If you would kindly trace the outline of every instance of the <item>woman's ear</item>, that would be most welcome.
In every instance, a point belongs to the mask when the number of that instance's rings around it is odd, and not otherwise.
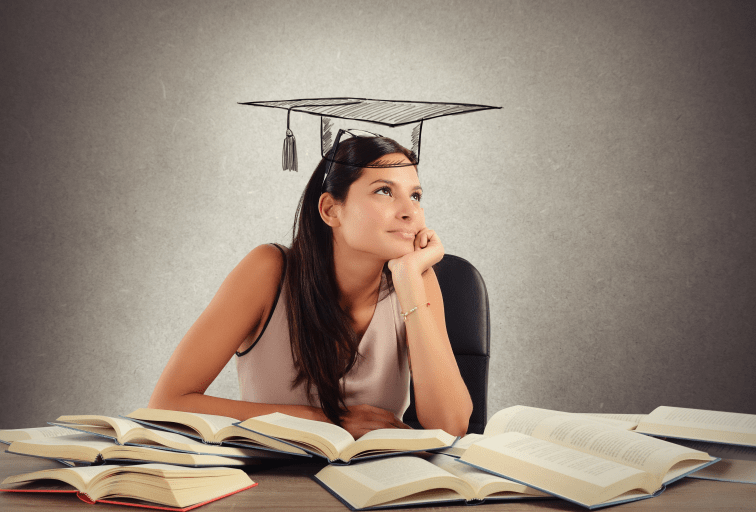
[[[340,226],[340,221],[338,216],[340,212],[341,205],[334,199],[330,193],[324,193],[320,195],[318,208],[321,218],[326,224],[332,228]]]

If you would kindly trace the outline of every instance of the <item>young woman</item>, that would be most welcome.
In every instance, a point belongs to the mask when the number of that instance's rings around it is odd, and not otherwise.
[[[223,415],[243,419],[275,412],[339,424],[356,438],[376,428],[410,428],[400,421],[409,403],[409,376],[411,371],[418,419],[424,428],[440,428],[453,435],[465,435],[472,410],[472,402],[459,372],[446,332],[442,295],[432,266],[443,258],[444,250],[437,234],[426,226],[421,201],[422,192],[411,152],[386,137],[353,137],[341,142],[327,176],[328,158],[324,158],[315,170],[301,198],[295,218],[295,232],[291,249],[265,244],[252,250],[226,278],[214,298],[178,345],[153,391],[149,407]],[[206,389],[236,352],[242,401],[205,396]]]

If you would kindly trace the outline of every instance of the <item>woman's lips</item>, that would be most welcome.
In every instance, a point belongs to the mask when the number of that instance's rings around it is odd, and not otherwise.
[[[389,232],[405,240],[414,240],[415,236],[415,234],[411,232],[399,231],[391,231]]]

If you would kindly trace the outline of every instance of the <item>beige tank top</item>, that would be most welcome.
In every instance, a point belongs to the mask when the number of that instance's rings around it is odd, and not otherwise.
[[[393,290],[390,294],[380,293],[383,299],[378,302],[372,319],[359,345],[358,351],[360,355],[353,367],[342,380],[345,390],[345,402],[347,406],[367,404],[393,412],[400,420],[409,405],[410,372],[407,357],[405,325],[400,315],[400,304]],[[291,385],[296,375],[291,351],[285,300],[281,291],[286,271],[285,262],[275,306],[268,319],[263,331],[252,345],[242,353],[237,352],[236,362],[241,396],[241,400],[258,403],[297,405],[318,405],[317,396],[314,391],[314,404],[309,404],[303,383],[292,390]],[[381,283],[382,292],[388,287],[384,276]]]

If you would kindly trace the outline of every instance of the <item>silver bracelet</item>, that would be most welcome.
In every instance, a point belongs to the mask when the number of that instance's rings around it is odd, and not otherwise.
[[[417,310],[419,306],[415,306],[415,307],[406,312],[400,312],[400,314],[405,322],[406,322],[407,315],[408,316]],[[425,306],[430,306],[430,302],[429,302],[425,304],[427,305]]]

